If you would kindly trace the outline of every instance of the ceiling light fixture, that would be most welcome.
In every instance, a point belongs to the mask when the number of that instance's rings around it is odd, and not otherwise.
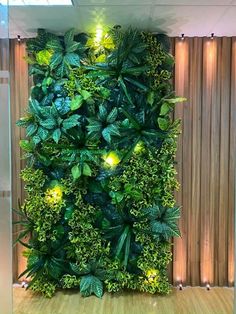
[[[211,40],[215,39],[214,38],[214,33],[211,33]]]
[[[184,40],[184,34],[185,33],[181,34],[181,40]]]
[[[19,35],[17,35],[17,40],[19,44],[21,41],[21,36]]]

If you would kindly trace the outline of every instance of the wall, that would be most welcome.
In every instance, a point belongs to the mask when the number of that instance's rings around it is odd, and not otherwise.
[[[180,38],[172,39],[172,50],[176,58],[175,71],[175,87],[177,95],[184,96],[188,99],[185,103],[177,105],[174,115],[182,120],[182,133],[179,139],[177,158],[178,177],[181,184],[180,190],[176,193],[177,203],[182,206],[182,217],[179,224],[183,237],[174,240],[173,253],[173,263],[169,268],[170,278],[174,284],[181,283],[191,285],[202,285],[208,283],[216,285],[232,285],[234,274],[234,187],[236,132],[236,38],[223,38],[211,39],[205,38],[185,38],[184,42]],[[27,75],[27,66],[22,58],[26,54],[24,42],[11,41],[11,66],[12,80],[11,85],[12,109],[13,189],[13,202],[16,206],[17,198],[23,199],[24,195],[22,184],[19,179],[19,172],[24,163],[20,159],[21,153],[18,145],[19,139],[24,136],[23,131],[15,127],[14,123],[22,114],[27,102],[29,83]],[[23,270],[24,264],[19,248],[15,255],[15,274]]]

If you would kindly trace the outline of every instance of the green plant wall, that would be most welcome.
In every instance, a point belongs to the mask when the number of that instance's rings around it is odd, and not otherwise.
[[[30,278],[29,288],[51,297],[58,288],[78,288],[83,296],[95,295],[101,297],[104,291],[115,292],[125,288],[153,293],[168,293],[170,289],[167,276],[167,266],[171,259],[171,237],[180,236],[177,224],[180,212],[175,203],[173,192],[178,186],[174,164],[177,138],[180,131],[179,121],[171,119],[171,112],[177,102],[184,99],[175,97],[171,82],[174,60],[169,51],[169,41],[165,35],[155,35],[130,28],[123,30],[119,28],[114,28],[102,36],[88,36],[84,34],[75,34],[73,29],[66,32],[64,36],[57,36],[40,29],[36,38],[27,40],[28,60],[34,81],[27,111],[17,124],[26,129],[26,139],[20,142],[28,163],[21,175],[28,196],[17,212],[23,227],[17,240],[26,247],[25,254],[28,259],[27,269],[21,275]],[[30,234],[30,241],[24,240]]]

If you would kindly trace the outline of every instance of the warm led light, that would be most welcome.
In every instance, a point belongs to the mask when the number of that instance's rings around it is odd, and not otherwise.
[[[103,156],[103,158],[105,162],[106,163],[111,166],[115,166],[119,164],[120,160],[119,156],[114,152],[112,152],[108,153],[109,154]]]
[[[99,45],[102,39],[103,35],[103,29],[100,27],[99,26],[96,30],[96,32],[95,36],[94,41],[96,45]]]
[[[145,150],[144,145],[145,144],[141,141],[139,141],[136,145],[134,149],[134,152],[138,154],[139,153],[143,152]]]
[[[27,288],[28,287],[28,283],[26,281],[22,281],[21,286],[23,288]]]
[[[47,203],[52,205],[53,204],[59,203],[62,199],[63,193],[62,188],[59,186],[54,186],[56,187],[47,190],[45,194],[45,198]]]
[[[147,284],[156,284],[159,278],[159,271],[155,269],[151,269],[147,270],[145,274],[147,278],[144,282]]]

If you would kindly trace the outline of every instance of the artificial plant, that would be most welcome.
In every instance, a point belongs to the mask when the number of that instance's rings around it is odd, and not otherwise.
[[[173,236],[180,236],[177,224],[180,212],[175,203],[173,193],[178,187],[174,165],[177,139],[179,132],[179,121],[171,119],[171,112],[177,102],[184,99],[175,97],[171,81],[174,58],[170,55],[168,38],[163,35],[155,35],[130,28],[126,30],[113,28],[99,41],[85,34],[76,34],[73,29],[66,32],[64,36],[57,36],[40,29],[37,37],[27,41],[28,60],[34,81],[26,114],[16,123],[20,126],[26,128],[26,139],[19,142],[29,163],[21,175],[25,183],[27,197],[19,212],[25,229],[19,236],[20,243],[25,246],[29,265],[20,277],[27,275],[31,279],[29,287],[50,297],[57,288],[78,288],[84,296],[94,294],[101,298],[104,290],[115,291],[126,288],[153,293],[167,293],[171,290],[167,277],[167,266],[171,259],[171,240]],[[24,240],[24,236],[29,233],[30,237],[29,241]]]

